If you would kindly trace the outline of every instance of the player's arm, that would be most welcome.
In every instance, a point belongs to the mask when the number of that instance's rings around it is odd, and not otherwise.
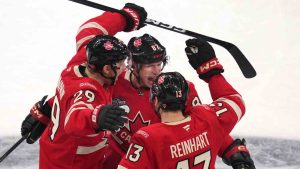
[[[105,12],[101,15],[94,18],[90,19],[80,26],[76,38],[76,49],[77,51],[75,56],[69,61],[68,65],[79,64],[86,62],[86,54],[85,47],[90,40],[94,37],[98,35],[109,35],[114,36],[118,32],[124,31],[128,32],[133,31],[142,27],[145,25],[144,23],[147,16],[147,12],[141,7],[134,4],[127,3],[122,10],[119,10],[119,12],[111,13],[113,12]]]
[[[245,112],[245,108],[244,103],[241,96],[226,80],[221,74],[224,70],[222,65],[219,62],[212,47],[208,42],[198,39],[190,39],[185,42],[187,46],[185,49],[189,62],[193,68],[198,72],[199,78],[207,82],[209,85],[210,92],[213,99],[214,100],[212,104],[210,104],[210,109],[214,111],[217,114],[219,123],[221,124],[224,130],[225,134],[229,134],[235,125],[241,118]]]
[[[186,41],[187,45],[186,52],[190,63],[199,75],[199,77],[209,83],[210,92],[212,97],[215,101],[212,105],[217,113],[219,121],[225,124],[229,124],[229,126],[225,127],[227,134],[233,128],[235,123],[244,115],[245,109],[242,99],[238,92],[219,74],[223,72],[223,68],[215,56],[215,53],[212,47],[206,42],[202,42],[195,39]],[[231,136],[227,135],[226,134],[225,139],[219,152],[219,155],[223,160],[226,164],[231,165],[234,169],[238,169],[242,167],[248,166],[248,168],[252,167],[253,169],[254,164],[246,147],[245,144],[238,139],[234,141]],[[230,108],[230,111],[226,110]],[[242,149],[239,147],[243,147]]]
[[[124,155],[117,169],[142,169],[151,168],[152,163],[151,162],[148,155],[148,151],[149,151],[146,146],[147,145],[146,141],[142,135],[137,133],[142,130],[139,130],[139,131],[135,133],[131,139],[131,143],[129,148],[125,156]],[[145,131],[140,132],[142,133]]]
[[[119,12],[111,13],[113,12],[105,12],[101,15],[91,19],[87,21],[79,28],[78,33],[76,37],[77,49],[78,51],[81,47],[85,46],[90,39],[97,35],[109,35],[113,36],[114,35],[118,32],[124,31],[127,32],[133,31],[139,29],[145,25],[144,23],[146,18],[147,18],[147,13],[144,8],[134,4],[130,3],[126,3],[123,9],[119,10]]]
[[[117,106],[111,105],[107,105],[104,101],[101,105],[101,96],[97,96],[93,90],[80,90],[67,102],[69,103],[68,107],[68,111],[65,118],[64,125],[64,129],[66,133],[75,136],[84,136],[94,134],[105,130],[114,131],[118,130],[119,128],[124,126],[124,124],[127,120],[126,116],[127,114],[124,109]]]
[[[250,153],[245,144],[244,138],[242,142],[239,138],[235,140],[229,135],[228,135],[224,137],[225,140],[222,145],[218,155],[221,157],[225,164],[232,166],[233,169],[241,169],[244,167],[248,166],[248,168],[253,169],[255,168],[254,163],[250,155]],[[190,81],[189,86],[189,95],[187,103],[187,109],[192,106],[196,106],[201,104],[200,100],[193,84]]]
[[[202,104],[197,92],[193,83],[192,82],[188,82],[189,91],[187,99],[187,103],[186,108],[187,109],[191,107],[200,105]]]

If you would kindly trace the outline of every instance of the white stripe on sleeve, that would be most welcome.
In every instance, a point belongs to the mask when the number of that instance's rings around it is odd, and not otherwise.
[[[76,153],[77,154],[90,154],[99,150],[106,146],[107,140],[107,138],[103,138],[103,141],[99,142],[97,145],[93,146],[78,146]]]
[[[128,169],[125,167],[120,165],[119,164],[117,169]]]
[[[69,110],[67,114],[65,120],[64,125],[65,127],[71,115],[75,110],[79,110],[88,108],[92,110],[95,108],[90,104],[86,104],[85,102],[81,101],[79,102],[78,102],[72,105]],[[80,107],[79,107],[73,108],[76,106],[77,106],[80,105]]]
[[[242,115],[242,111],[238,105],[233,101],[229,99],[221,97],[222,98],[217,99],[217,101],[222,101],[226,103],[232,107],[237,116],[239,122],[240,118],[241,120]],[[239,100],[240,98],[243,102],[243,100],[240,95],[230,95],[232,96],[239,97]]]
[[[80,27],[77,34],[80,34],[78,33],[85,29],[92,28],[96,28],[100,30],[101,30],[104,35],[108,35],[108,31],[103,27],[97,23],[95,22],[89,22],[85,24]],[[83,38],[77,41],[76,45],[76,49],[78,52],[78,50],[81,46],[84,41],[85,43],[85,41],[90,39],[94,37],[96,35],[91,35],[89,36],[83,37]]]

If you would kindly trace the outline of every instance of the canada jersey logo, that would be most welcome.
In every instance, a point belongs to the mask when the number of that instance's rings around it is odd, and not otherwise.
[[[129,132],[134,132],[138,131],[141,127],[144,127],[150,125],[150,120],[145,121],[140,111],[139,110],[135,117],[131,120],[132,119],[128,119],[128,123],[125,124],[125,126]]]
[[[133,41],[135,42],[133,43],[135,47],[138,47],[142,45],[142,40],[141,39],[137,39]]]

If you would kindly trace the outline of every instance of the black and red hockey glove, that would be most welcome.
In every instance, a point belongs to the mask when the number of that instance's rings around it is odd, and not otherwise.
[[[21,135],[24,136],[28,134],[29,134],[26,140],[26,141],[28,144],[32,144],[38,139],[39,139],[46,127],[50,121],[51,115],[51,108],[45,100],[46,100],[47,96],[44,96],[41,100],[34,104],[35,105],[31,108],[30,112],[23,121],[21,127]]]
[[[98,105],[94,110],[91,117],[92,125],[96,132],[104,131],[106,130],[113,131],[111,132],[117,131],[122,127],[124,126],[125,122],[129,121],[128,120],[126,116],[127,116],[127,113],[124,109],[114,105]]]
[[[141,28],[145,26],[145,21],[147,17],[147,13],[144,8],[132,3],[126,3],[123,9],[118,11],[120,12],[119,13],[125,17],[127,22],[127,25],[124,30],[125,32],[129,32],[140,29]]]
[[[203,79],[203,80],[208,78],[216,74],[220,74],[220,73],[224,72],[223,66],[221,65],[215,55],[214,49],[212,47],[209,43],[200,39],[190,39],[186,41],[187,48],[186,46],[185,50],[186,54],[192,67],[196,70],[199,75],[199,78]]]
[[[247,148],[246,147],[245,143],[245,139],[239,140],[241,139],[237,139],[233,141],[224,152],[222,156],[222,159],[224,163],[230,166],[232,166],[233,169],[255,169],[255,166],[253,161]]]

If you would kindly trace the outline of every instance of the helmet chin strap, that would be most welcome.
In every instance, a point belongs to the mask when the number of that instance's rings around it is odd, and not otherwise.
[[[112,84],[111,82],[110,86],[113,86],[116,80],[117,75],[116,66],[115,64],[112,64],[110,65],[114,73],[114,76],[112,77],[108,77],[104,75],[102,71],[99,71],[100,74],[105,78],[111,80]]]

